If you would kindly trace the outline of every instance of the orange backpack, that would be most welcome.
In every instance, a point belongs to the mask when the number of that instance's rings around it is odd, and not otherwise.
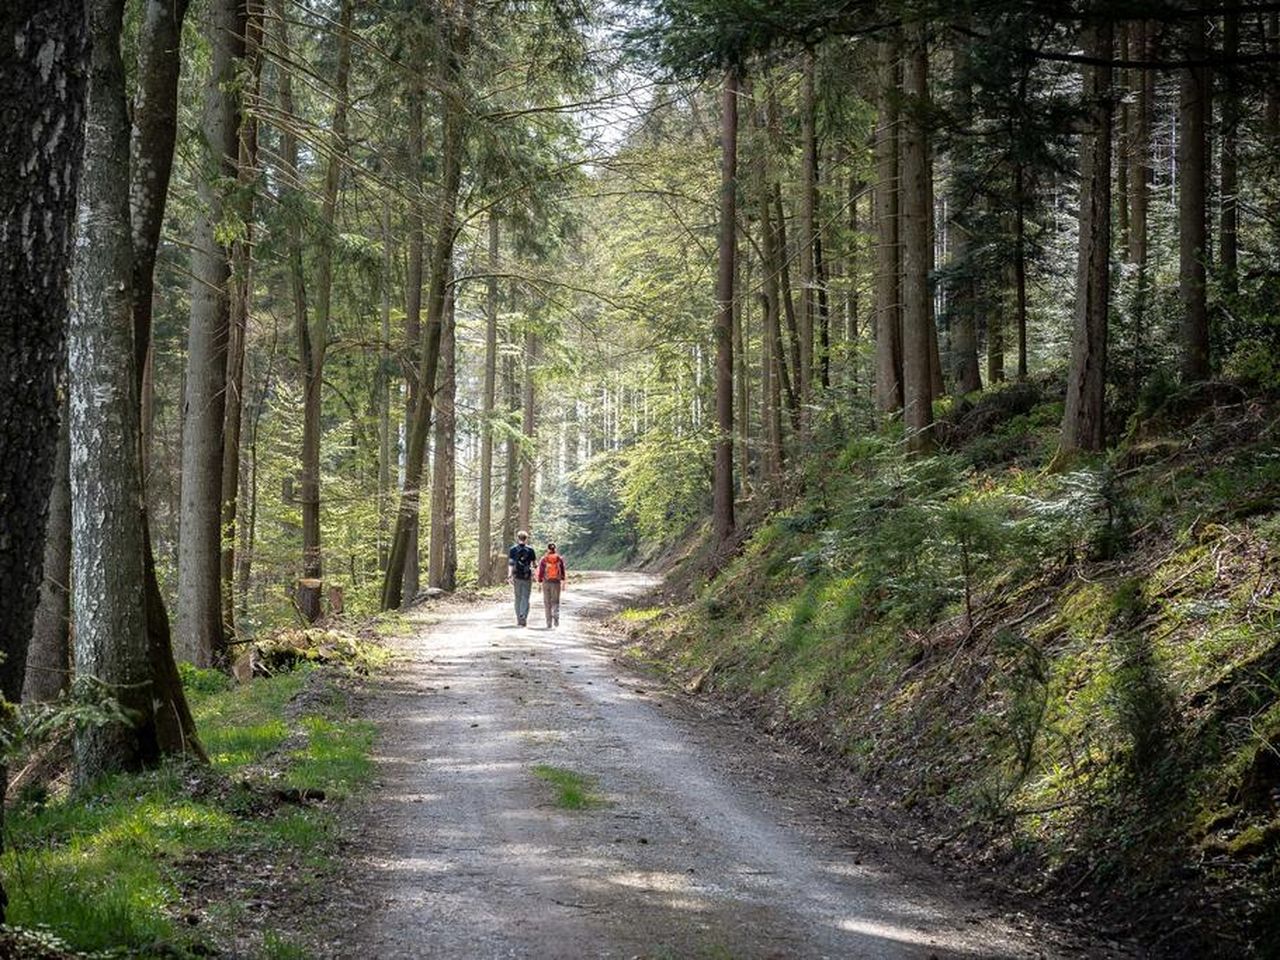
[[[562,578],[563,566],[560,558],[558,554],[547,554],[544,558],[545,569],[544,570],[544,578],[547,580],[559,580]]]

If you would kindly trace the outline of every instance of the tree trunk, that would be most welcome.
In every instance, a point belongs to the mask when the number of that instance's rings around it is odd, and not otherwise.
[[[130,126],[125,98],[125,72],[120,49],[124,0],[89,0],[88,9],[91,47],[89,93],[74,280],[76,309],[72,313],[68,351],[70,379],[70,481],[72,512],[72,577],[76,668],[79,675],[100,681],[132,716],[134,722],[89,726],[76,732],[76,781],[87,784],[108,772],[139,769],[158,760],[144,589],[144,537],[137,520],[142,510],[141,452],[131,289],[132,261],[128,168]]]
[[[22,689],[22,702],[46,702],[56,699],[69,685],[71,676],[70,619],[71,511],[69,477],[69,410],[64,398],[57,442],[57,452],[50,495],[43,555],[42,580],[33,624]]]
[[[1220,166],[1220,271],[1223,294],[1233,297],[1238,288],[1239,160],[1239,132],[1241,117],[1241,104],[1236,69],[1233,65],[1223,71],[1221,155]],[[1239,13],[1228,12],[1223,15],[1223,56],[1228,62],[1239,55]]]
[[[298,324],[299,358],[303,374],[303,431],[301,457],[302,571],[304,580],[322,580],[323,572],[320,517],[320,461],[322,433],[323,382],[331,315],[333,264],[333,237],[336,231],[337,205],[347,128],[348,81],[350,72],[352,1],[343,0],[340,10],[334,109],[331,128],[332,136],[327,163],[319,235],[316,239],[316,307],[312,321]]]
[[[878,43],[879,64],[877,114],[874,149],[877,179],[874,198],[877,236],[875,282],[876,408],[884,414],[899,410],[903,407],[903,352],[899,289],[900,276],[898,158],[898,101],[897,62],[899,54],[899,41],[896,37]]]
[[[65,373],[68,308],[68,268],[71,263],[85,113],[86,9],[82,0],[13,0],[0,11],[0,35],[8,46],[0,81],[0,170],[0,221],[9,232],[0,249],[0,408],[5,412],[0,434],[0,516],[0,565],[5,587],[0,593],[0,695],[11,704],[21,701],[28,647],[40,592],[47,512],[55,476],[59,431],[59,385]],[[0,824],[2,828],[7,775],[0,767]],[[0,888],[0,922],[4,922],[7,897]]]
[[[1104,403],[1110,282],[1112,126],[1113,122],[1112,75],[1111,66],[1093,65],[1083,67],[1083,98],[1091,113],[1089,126],[1082,136],[1080,151],[1081,190],[1075,323],[1061,443],[1063,453],[1101,450],[1105,440]],[[1092,58],[1109,62],[1113,54],[1113,24],[1101,19],[1086,29],[1085,51]]]
[[[427,435],[431,419],[432,403],[428,385],[434,384],[438,365],[446,289],[456,234],[457,208],[463,160],[465,112],[457,85],[461,80],[461,66],[468,47],[473,3],[466,0],[459,9],[442,18],[437,27],[443,35],[441,67],[442,111],[442,136],[441,153],[443,165],[439,210],[440,221],[432,252],[427,308],[427,335],[418,375],[420,391],[408,437],[405,478],[382,595],[382,609],[394,609],[401,605],[404,573],[413,531],[417,525],[420,485]]]
[[[1179,294],[1182,311],[1182,377],[1185,382],[1203,381],[1209,378],[1209,331],[1206,292],[1206,195],[1208,166],[1206,121],[1209,74],[1205,66],[1192,66],[1181,69],[1178,139]],[[1205,51],[1205,28],[1203,20],[1197,17],[1188,22],[1187,58],[1193,60],[1202,59]]]
[[[717,420],[713,482],[713,526],[717,539],[726,541],[734,532],[733,421],[733,338],[736,226],[738,96],[740,91],[740,77],[737,67],[729,67],[725,73],[722,101],[721,158],[721,189],[720,194],[717,285],[716,290],[717,312],[715,327],[716,357],[715,389]],[[805,376],[805,353],[802,333],[801,356],[802,384]]]
[[[486,313],[485,344],[481,406],[481,436],[479,490],[477,568],[478,586],[486,586],[492,582],[494,550],[492,531],[493,427],[496,388],[498,313],[498,281],[496,275],[498,267],[500,231],[498,218],[491,211],[488,224],[488,262],[490,274],[486,284]]]
[[[237,215],[244,224],[244,236],[237,238],[233,247],[232,296],[230,307],[226,403],[221,492],[222,514],[222,547],[221,562],[223,621],[226,634],[233,637],[236,633],[235,560],[238,533],[237,516],[240,481],[240,452],[244,404],[243,393],[247,332],[253,297],[252,255],[258,126],[256,114],[248,113],[241,126],[238,160]],[[256,5],[246,19],[246,55],[248,59],[248,85],[252,99],[258,96],[262,57],[262,9]]]
[[[746,348],[750,298],[745,297],[735,298],[733,318],[733,348],[735,361],[736,435],[735,441],[738,460],[738,481],[741,495],[745,497],[750,493],[750,452],[751,448],[750,425],[750,401],[749,358]],[[751,259],[738,257],[737,268],[745,271],[745,282],[736,282],[736,289],[750,290],[752,286]]]
[[[809,47],[803,57],[801,93],[801,212],[799,246],[800,257],[801,307],[799,318],[799,386],[802,430],[807,430],[813,399],[814,334],[815,330],[817,276],[815,255],[817,210],[817,168],[816,103],[814,76],[814,51]]]
[[[1133,112],[1133,128],[1129,153],[1131,168],[1129,180],[1130,202],[1128,261],[1136,267],[1134,298],[1132,313],[1134,366],[1132,380],[1135,385],[1142,381],[1143,338],[1149,294],[1148,260],[1148,210],[1153,171],[1151,157],[1152,115],[1155,93],[1155,73],[1151,70],[1134,71],[1135,101]],[[1152,24],[1148,21],[1137,21],[1134,25],[1137,57],[1146,60],[1153,59]]]
[[[977,329],[976,278],[972,261],[975,252],[972,248],[967,212],[969,204],[959,177],[952,176],[953,192],[950,206],[953,218],[950,233],[950,260],[953,276],[949,307],[952,340],[951,351],[952,372],[955,392],[959,397],[982,389],[977,350]],[[964,129],[973,123],[972,90],[970,75],[970,48],[973,41],[962,35],[957,38],[953,51],[953,72],[955,79],[955,111],[958,123]],[[967,173],[975,163],[973,153],[962,136],[957,145],[954,163]]]
[[[390,412],[391,358],[390,339],[391,291],[393,283],[391,213],[390,201],[384,198],[382,219],[383,260],[380,323],[379,373],[376,387],[377,393],[379,434],[378,521],[378,569],[380,574],[385,574],[388,553],[389,507],[391,488],[392,436]]]
[[[421,393],[419,380],[422,348],[421,312],[424,266],[425,231],[422,204],[424,152],[423,111],[424,90],[420,78],[412,77],[408,85],[408,141],[407,146],[408,180],[413,188],[410,196],[408,217],[409,223],[405,333],[406,339],[407,383],[404,434],[406,446],[413,429],[414,415]],[[408,507],[404,570],[401,576],[402,596],[415,598],[420,590],[419,541],[419,506],[416,496]],[[414,467],[420,473],[424,465],[420,462]]]
[[[905,64],[904,92],[910,99],[910,111],[903,128],[901,153],[903,197],[901,213],[901,233],[903,268],[902,295],[902,341],[904,417],[910,451],[917,453],[926,453],[933,448],[933,356],[937,353],[931,336],[929,273],[932,259],[930,221],[932,212],[929,201],[931,167],[927,129],[928,73],[926,26],[918,23],[909,28]]]
[[[534,376],[538,355],[539,345],[537,335],[530,328],[525,335],[525,364],[523,382],[523,406],[521,430],[522,442],[520,457],[519,494],[517,524],[520,530],[529,531],[532,521],[537,439],[537,397]]]
[[[178,580],[179,649],[183,656],[200,667],[225,666],[228,660],[221,599],[221,488],[229,316],[230,249],[220,231],[229,211],[222,184],[235,180],[238,155],[240,109],[237,79],[244,38],[243,7],[235,0],[210,0],[206,12],[206,34],[212,53],[212,70],[205,89],[202,125],[205,150],[197,180],[198,208],[189,267],[192,277],[184,423]]]
[[[431,491],[431,516],[428,561],[428,585],[453,592],[456,588],[455,446],[456,442],[455,396],[456,392],[456,341],[454,323],[455,288],[451,285],[448,291],[440,348],[441,360],[439,379],[435,394],[435,418],[433,475]]]
[[[520,398],[514,349],[509,349],[503,359],[504,396],[508,428],[506,432],[502,525],[501,537],[504,547],[514,544],[518,521],[519,454],[520,448],[513,426],[520,411]],[[514,348],[514,334],[508,330],[508,346]],[[504,570],[501,556],[495,566],[498,571]]]
[[[159,750],[166,753],[191,753],[203,757],[174,660],[170,622],[156,574],[145,493],[151,431],[154,352],[151,337],[155,263],[164,217],[176,138],[181,29],[188,6],[186,0],[170,3],[148,0],[143,11],[142,25],[137,41],[137,85],[133,107],[129,172],[130,211],[133,252],[132,301],[135,357],[140,403],[142,457],[143,509],[140,521],[143,536],[146,618],[157,710]]]
[[[1015,312],[1015,322],[1018,344],[1016,377],[1020,381],[1025,381],[1028,375],[1028,328],[1027,263],[1025,220],[1025,169],[1018,163],[1015,173],[1014,248],[1013,265]]]

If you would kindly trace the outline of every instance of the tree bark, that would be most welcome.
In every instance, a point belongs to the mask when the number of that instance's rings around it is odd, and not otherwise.
[[[927,131],[928,71],[926,26],[921,23],[909,27],[905,57],[904,91],[910,99],[910,110],[902,133],[901,172],[904,197],[901,212],[901,233],[903,268],[902,295],[902,347],[904,420],[907,430],[908,449],[915,453],[926,453],[933,448],[933,357],[937,351],[930,334],[931,321],[929,277],[932,258],[930,221],[932,213],[929,201],[931,168],[929,140]]]
[[[877,181],[874,194],[876,230],[875,312],[876,408],[883,413],[891,413],[903,407],[903,348],[899,292],[900,272],[898,162],[898,101],[897,62],[899,54],[899,41],[896,37],[878,42],[878,76],[877,117],[874,148]]]
[[[384,198],[382,216],[383,261],[380,321],[379,375],[376,388],[377,394],[379,434],[378,517],[378,569],[380,574],[385,574],[388,552],[389,506],[391,490],[392,436],[390,411],[391,369],[392,356],[390,346],[391,291],[393,283],[391,213],[390,201]]]
[[[713,528],[717,539],[723,542],[732,536],[735,527],[734,508],[733,424],[734,418],[733,369],[734,283],[735,279],[738,106],[740,78],[737,66],[730,66],[725,72],[722,98],[721,163],[717,282],[716,293],[717,311],[715,327],[716,357],[715,389],[717,420],[713,482]],[[801,357],[803,383],[805,356],[802,334]]]
[[[1181,69],[1178,141],[1179,294],[1182,311],[1182,377],[1184,382],[1204,381],[1209,378],[1209,330],[1206,291],[1206,196],[1208,165],[1206,120],[1209,76],[1207,67],[1193,66]],[[1205,27],[1202,18],[1193,18],[1188,24],[1187,57],[1193,60],[1202,58],[1205,47]]]
[[[142,512],[141,443],[132,304],[132,254],[128,170],[130,124],[125,98],[125,71],[120,49],[124,0],[90,0],[88,7],[91,57],[83,173],[80,188],[76,261],[73,273],[76,309],[72,312],[68,350],[70,381],[70,478],[73,542],[72,567],[75,655],[78,676],[96,678],[130,714],[132,722],[85,727],[75,736],[76,780],[84,785],[109,772],[139,769],[159,759],[147,633],[144,579],[144,536],[137,521]]]
[[[1239,131],[1241,119],[1241,103],[1236,68],[1228,67],[1223,71],[1221,152],[1220,159],[1220,254],[1219,258],[1222,292],[1229,297],[1234,296],[1238,288],[1239,164]],[[1229,61],[1239,54],[1239,13],[1228,12],[1223,15],[1223,58]]]
[[[63,400],[52,486],[49,498],[39,601],[35,613],[22,690],[22,702],[46,702],[56,699],[69,685],[71,676],[70,621],[71,511],[69,477],[69,409]]]
[[[801,308],[799,316],[799,385],[802,431],[807,430],[813,399],[813,379],[817,276],[815,254],[816,234],[817,174],[818,165],[816,127],[815,62],[812,48],[807,48],[803,57],[801,89],[801,214],[799,243],[800,251]]]
[[[212,69],[205,89],[202,125],[205,150],[197,179],[199,211],[194,228],[190,267],[192,278],[184,422],[178,580],[179,651],[199,667],[224,666],[228,660],[221,599],[221,501],[229,308],[230,250],[220,230],[228,209],[222,183],[235,180],[238,155],[240,109],[237,76],[244,45],[244,9],[238,0],[210,0],[206,13],[206,34],[212,53]]]
[[[236,634],[235,561],[238,536],[237,510],[240,487],[240,452],[244,404],[243,393],[247,332],[253,297],[253,262],[252,253],[257,153],[258,122],[255,114],[247,114],[241,126],[238,159],[237,198],[238,216],[244,225],[244,235],[237,238],[233,246],[232,295],[229,313],[229,335],[226,402],[221,492],[222,514],[222,546],[221,563],[223,620],[226,636]],[[246,19],[246,54],[248,61],[248,87],[251,97],[257,97],[261,70],[262,10],[256,5]]]
[[[955,392],[959,397],[982,389],[982,381],[978,362],[976,280],[972,260],[974,254],[966,212],[969,206],[968,197],[964,195],[960,178],[953,176],[952,219],[949,241],[953,278],[949,307],[952,340],[951,349],[952,374]],[[955,88],[954,110],[959,124],[965,129],[973,122],[972,87],[970,76],[970,48],[973,41],[962,35],[957,38],[953,51],[953,69]],[[957,145],[954,164],[968,172],[975,163],[973,153],[962,135]]]
[[[494,568],[494,554],[492,513],[493,449],[493,423],[495,403],[497,367],[498,300],[498,270],[500,228],[498,218],[491,211],[488,222],[488,262],[490,274],[486,283],[486,317],[481,406],[481,433],[477,565],[478,585],[485,586],[491,584]]]
[[[520,530],[529,531],[532,521],[537,439],[537,395],[534,374],[538,357],[539,345],[536,333],[531,329],[525,333],[522,422],[521,427],[522,442],[520,454],[519,492],[517,524]]]
[[[407,144],[408,180],[412,187],[408,213],[409,224],[405,331],[406,341],[407,383],[404,434],[406,444],[413,430],[414,414],[421,394],[419,378],[422,359],[422,338],[421,315],[425,238],[423,209],[422,182],[424,159],[423,108],[424,90],[421,79],[413,76],[408,83],[407,97],[408,129]],[[401,587],[402,596],[415,598],[420,590],[419,543],[420,508],[415,498],[408,506],[411,513],[406,520],[408,527]],[[424,464],[418,463],[415,468],[420,473]]]
[[[435,413],[434,450],[428,561],[428,585],[452,592],[456,587],[456,533],[455,458],[456,430],[455,402],[456,386],[455,288],[451,285],[448,290],[440,347],[441,357],[440,373],[434,399]]]
[[[321,532],[320,460],[322,437],[323,380],[328,345],[333,283],[333,237],[336,231],[337,205],[347,128],[348,88],[351,60],[352,1],[343,0],[340,9],[334,109],[321,212],[321,226],[316,242],[316,310],[308,323],[304,312],[297,326],[300,363],[303,375],[303,431],[301,455],[302,573],[304,580],[323,580]]]
[[[86,9],[83,0],[15,0],[0,10],[0,33],[8,47],[0,75],[0,168],[6,172],[0,179],[0,293],[0,407],[5,413],[0,431],[0,567],[5,585],[0,594],[0,695],[11,705],[21,700],[28,647],[41,586],[47,512],[55,476],[59,431],[59,387],[65,376],[68,311],[68,268],[71,263],[85,115]],[[0,768],[0,828],[8,776]],[[0,922],[4,922],[7,897],[0,888]],[[4,710],[3,723],[11,723],[11,712]]]
[[[1060,449],[1065,453],[1102,450],[1105,440],[1104,398],[1107,351],[1107,325],[1110,295],[1111,202],[1111,174],[1113,111],[1111,66],[1089,65],[1083,68],[1083,99],[1091,113],[1089,125],[1082,136],[1080,152],[1081,191],[1075,324]],[[1100,19],[1086,28],[1085,47],[1088,57],[1109,62],[1113,54],[1113,23]]]
[[[440,221],[432,252],[427,308],[427,335],[417,379],[421,389],[409,433],[404,483],[382,595],[382,609],[393,609],[401,606],[404,573],[413,531],[419,514],[419,492],[426,442],[433,404],[427,386],[434,383],[439,360],[446,287],[455,239],[463,157],[465,112],[461,97],[461,65],[469,46],[473,0],[464,0],[459,9],[451,9],[437,24],[444,40],[441,45],[442,135],[441,153],[443,165],[440,199]]]

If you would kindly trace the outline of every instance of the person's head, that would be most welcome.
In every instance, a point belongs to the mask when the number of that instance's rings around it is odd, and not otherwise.
[[[517,533],[517,540],[520,544],[524,544],[528,542],[529,534],[525,531],[521,531]]]
[[[547,542],[546,549],[548,553],[555,553],[557,548],[555,542]]]

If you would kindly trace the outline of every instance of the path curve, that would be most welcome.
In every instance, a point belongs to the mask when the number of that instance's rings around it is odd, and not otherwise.
[[[404,660],[370,698],[369,714],[379,725],[379,783],[361,816],[353,890],[359,914],[328,943],[333,957],[564,958],[1013,958],[1069,955],[1028,930],[1025,918],[999,917],[913,868],[910,880],[840,834],[840,817],[820,791],[778,785],[776,771],[796,770],[793,760],[724,717],[705,714],[621,666],[598,624],[604,612],[653,585],[652,579],[636,574],[594,574],[576,579],[565,593],[562,628],[542,630],[535,595],[534,628],[515,628],[507,604],[487,603],[426,611],[427,623],[403,642]],[[557,808],[551,788],[532,773],[542,763],[592,776],[607,804],[579,812]]]

